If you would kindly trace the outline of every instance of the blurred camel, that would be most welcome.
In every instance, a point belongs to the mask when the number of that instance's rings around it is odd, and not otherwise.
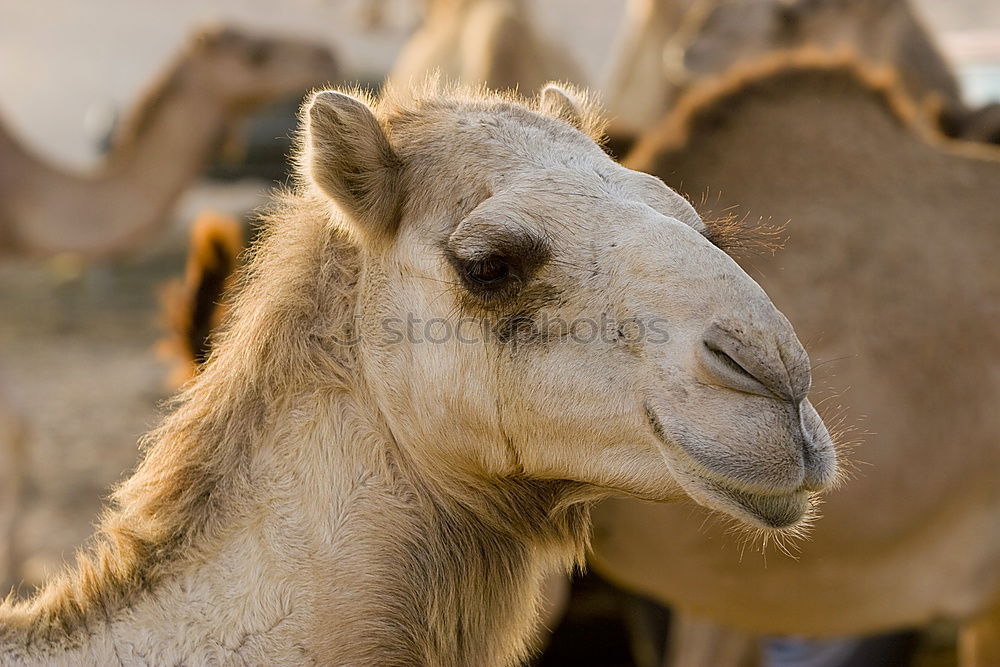
[[[40,160],[21,145],[9,130],[0,123],[0,254],[46,256],[68,251],[87,257],[100,257],[136,246],[167,224],[171,210],[178,196],[198,175],[233,119],[264,103],[299,94],[338,76],[334,58],[325,47],[288,39],[262,38],[229,29],[200,32],[137,105],[116,140],[107,161],[92,174],[71,174]]]
[[[690,84],[721,74],[736,65],[774,51],[813,46],[831,50],[852,49],[872,64],[891,65],[898,70],[901,84],[912,99],[927,107],[929,117],[939,113],[950,118],[956,136],[964,135],[968,112],[963,103],[956,77],[908,0],[631,0],[620,44],[606,87],[606,97],[616,121],[611,128],[612,133],[638,135],[661,119]]]
[[[525,96],[535,93],[547,82],[555,80],[584,84],[583,76],[577,66],[563,49],[538,32],[524,0],[426,0],[425,21],[404,48],[388,79],[394,87],[405,90],[424,81],[428,74],[437,71],[447,80],[473,85],[484,84],[491,88],[501,90],[518,88]]]
[[[807,52],[780,56],[742,73],[733,73],[689,93],[657,130],[645,138],[625,163],[660,176],[695,199],[706,198],[712,208],[789,222],[787,247],[775,256],[747,264],[803,334],[811,353],[853,407],[849,424],[868,433],[856,457],[865,463],[845,487],[829,495],[819,522],[794,561],[774,553],[765,560],[734,549],[724,530],[690,509],[620,500],[606,502],[595,512],[594,569],[619,584],[671,604],[680,614],[677,665],[733,665],[713,650],[736,645],[748,634],[792,634],[819,637],[861,634],[922,625],[941,618],[980,622],[961,638],[967,664],[1000,665],[995,624],[987,612],[1000,596],[1000,438],[1000,309],[1000,278],[994,253],[1000,245],[1000,150],[916,132],[914,107],[887,69],[878,72],[857,63]]]
[[[232,283],[243,247],[243,227],[234,217],[212,212],[202,212],[193,225],[184,277],[165,285],[162,300],[167,337],[157,345],[161,356],[174,366],[169,379],[169,385],[179,386],[192,377],[195,371],[207,358],[211,348],[211,335],[225,317],[224,294]]]

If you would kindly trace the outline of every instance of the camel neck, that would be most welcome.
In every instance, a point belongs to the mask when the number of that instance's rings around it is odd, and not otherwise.
[[[59,182],[61,174],[50,168],[24,147],[4,118],[0,115],[0,256],[8,250],[17,248],[19,235],[17,222],[21,212],[17,200],[25,197],[24,192],[34,183],[48,181]]]
[[[136,119],[131,119],[116,140],[103,171],[105,175],[129,179],[140,184],[153,180],[155,176],[170,178],[171,172],[190,174],[193,166],[199,166],[219,143],[225,123],[226,112],[225,103],[211,90],[204,90],[195,82],[187,82],[181,76],[179,81],[147,109],[140,109]],[[170,163],[177,163],[178,169],[170,170]]]
[[[299,415],[337,412],[339,419],[270,435],[258,450],[244,480],[219,480],[219,486],[238,491],[214,509],[224,524],[213,537],[196,539],[186,546],[182,557],[167,565],[149,588],[133,590],[117,606],[95,606],[71,633],[59,626],[43,595],[32,607],[0,610],[0,661],[31,664],[207,663],[314,661],[326,664],[432,665],[513,664],[526,656],[543,576],[579,557],[589,525],[589,510],[579,504],[560,509],[564,488],[522,480],[482,483],[466,479],[463,484],[489,512],[411,481],[387,442],[380,440],[348,399],[309,400],[292,408]],[[349,454],[363,446],[365,458]]]
[[[0,225],[7,228],[8,243],[17,252],[28,254],[51,254],[67,251],[95,255],[122,250],[161,225],[180,193],[198,176],[203,165],[217,144],[224,126],[225,107],[209,92],[186,89],[180,85],[157,103],[155,110],[150,110],[139,132],[122,140],[104,164],[91,173],[74,173],[53,167],[24,149],[5,127],[0,125],[0,212]]]

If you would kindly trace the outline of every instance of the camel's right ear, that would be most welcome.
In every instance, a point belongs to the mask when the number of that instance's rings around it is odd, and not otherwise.
[[[555,83],[547,83],[540,92],[540,108],[543,113],[559,118],[579,129],[584,130],[583,114],[579,103],[569,91]]]
[[[395,232],[400,217],[402,172],[401,163],[376,117],[367,104],[352,96],[332,91],[323,91],[316,94],[308,105],[306,116],[307,127],[305,167],[313,183],[344,211],[358,236],[366,240],[386,239]]]

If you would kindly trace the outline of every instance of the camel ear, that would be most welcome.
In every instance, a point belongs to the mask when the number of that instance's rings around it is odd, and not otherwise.
[[[332,91],[323,91],[316,94],[308,105],[306,115],[307,129],[305,168],[310,179],[321,191],[341,208],[360,237],[367,240],[385,239],[393,235],[399,222],[402,193],[402,172],[401,163],[376,117],[367,104],[352,96]]]
[[[582,130],[584,125],[583,116],[580,105],[570,92],[554,83],[548,83],[542,89],[540,95],[540,111],[565,121],[577,128]]]

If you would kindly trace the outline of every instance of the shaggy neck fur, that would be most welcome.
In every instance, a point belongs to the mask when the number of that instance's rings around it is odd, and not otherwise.
[[[513,478],[500,481],[419,469],[389,431],[354,370],[351,350],[338,344],[333,334],[351,321],[360,269],[356,255],[313,205],[294,195],[274,217],[271,233],[246,273],[229,327],[202,373],[186,389],[160,427],[148,436],[146,457],[132,478],[116,491],[94,544],[78,556],[76,567],[28,601],[0,605],[0,664],[80,664],[146,661],[156,664],[229,662],[412,665],[510,664],[524,656],[540,579],[546,570],[578,560],[585,545],[590,512],[574,485]]]

